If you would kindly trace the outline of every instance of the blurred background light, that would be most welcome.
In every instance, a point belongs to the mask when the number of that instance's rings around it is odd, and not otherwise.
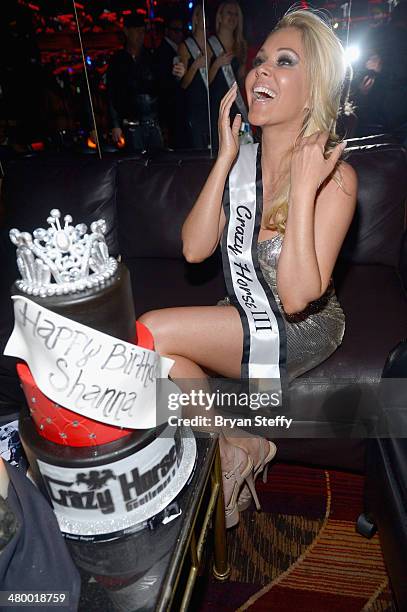
[[[349,45],[345,50],[345,55],[347,62],[351,64],[357,62],[360,57],[361,53],[360,47],[357,45],[352,44],[354,45]]]

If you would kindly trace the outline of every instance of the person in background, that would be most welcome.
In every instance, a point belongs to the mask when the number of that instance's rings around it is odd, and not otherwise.
[[[192,15],[192,36],[188,37],[179,47],[178,53],[186,71],[180,85],[185,90],[185,115],[187,124],[188,142],[189,146],[196,149],[208,149],[209,143],[208,81],[207,64],[209,67],[212,57],[212,52],[207,46],[207,60],[205,56],[205,47],[206,47],[203,10],[201,5],[196,5]]]
[[[127,16],[124,21],[124,32],[126,39],[125,47],[114,55],[109,66],[107,76],[108,102],[113,141],[117,144],[124,134],[127,151],[132,154],[144,150],[159,149],[163,146],[158,114],[158,86],[152,57],[144,47],[145,23],[143,17],[137,14]]]
[[[367,51],[364,61],[363,68],[356,79],[353,94],[358,119],[357,136],[364,136],[385,131],[390,133],[406,147],[407,144],[407,1],[399,3],[393,10],[389,23],[382,27],[373,29],[365,44]]]
[[[183,128],[183,116],[182,107],[183,97],[180,82],[185,73],[185,68],[178,55],[178,46],[182,43],[184,36],[184,28],[182,18],[175,16],[166,21],[164,37],[160,45],[155,52],[156,72],[159,85],[159,105],[160,125],[163,132],[165,143],[172,148],[178,148],[182,146],[184,129]]]
[[[44,99],[45,81],[45,75],[41,60],[41,56],[36,37],[32,14],[28,7],[16,2],[2,0],[0,7],[0,111],[1,119],[5,120],[8,128],[7,133],[9,144],[17,151],[26,151],[31,143],[42,140],[46,127],[47,116],[42,112]]]
[[[248,122],[246,105],[240,91],[240,87],[243,86],[246,73],[247,44],[243,36],[243,17],[241,9],[238,3],[233,1],[220,3],[216,16],[216,36],[212,36],[208,41],[215,58],[211,65],[209,72],[211,111],[212,141],[214,148],[218,150],[218,121],[220,102],[235,80],[238,84],[238,97],[231,110],[232,121],[239,112],[244,122]]]

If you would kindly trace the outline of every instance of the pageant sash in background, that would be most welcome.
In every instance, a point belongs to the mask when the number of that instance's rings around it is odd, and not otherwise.
[[[229,183],[225,194],[224,205],[227,222],[223,235],[222,246],[223,265],[226,284],[231,303],[237,307],[241,317],[244,332],[242,366],[241,372],[242,378],[255,379],[263,379],[262,388],[268,385],[281,394],[284,387],[286,358],[286,338],[284,322],[272,291],[264,279],[258,262],[257,245],[262,216],[262,191],[261,162],[258,144],[241,145],[238,158],[229,176]],[[274,379],[268,383],[266,379]]]
[[[189,52],[194,60],[198,59],[202,54],[200,49],[194,38],[188,37],[184,42],[187,47]],[[208,89],[208,77],[206,67],[199,68],[199,71],[206,88]]]
[[[235,103],[242,117],[243,122],[249,123],[248,116],[248,112],[239,88],[238,86],[237,91],[237,97]],[[218,57],[224,53],[225,53],[225,49],[220,41],[217,36],[210,36],[209,43],[216,57]],[[231,64],[227,64],[221,68],[229,89],[232,87],[236,80]]]

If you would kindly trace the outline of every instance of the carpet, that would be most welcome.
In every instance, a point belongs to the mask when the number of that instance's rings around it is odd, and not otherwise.
[[[219,583],[213,579],[200,578],[190,609],[199,612],[228,611],[329,612],[395,612],[381,551],[378,535],[369,541],[355,532],[355,521],[362,510],[363,477],[357,475],[331,470],[276,464],[271,468],[266,485],[259,478],[256,483],[263,511],[257,513],[254,507],[241,514],[239,525],[228,532],[229,558],[232,572],[229,582]]]

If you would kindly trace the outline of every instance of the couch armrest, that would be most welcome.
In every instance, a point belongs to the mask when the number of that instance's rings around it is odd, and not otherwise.
[[[403,285],[404,290],[405,290],[407,294],[407,229],[404,233],[403,237],[400,251],[399,270],[400,277]]]

